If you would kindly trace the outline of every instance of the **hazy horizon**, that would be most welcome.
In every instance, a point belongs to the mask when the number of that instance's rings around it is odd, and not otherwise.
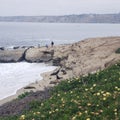
[[[56,16],[67,15],[78,14],[106,14],[119,13],[120,11],[120,6],[119,8],[120,2],[120,0],[100,0],[65,0],[30,0],[0,0],[0,16]]]

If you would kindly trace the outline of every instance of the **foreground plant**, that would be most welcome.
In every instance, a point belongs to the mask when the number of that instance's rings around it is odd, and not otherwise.
[[[29,111],[24,113],[23,115],[15,117],[12,117],[12,120],[120,120],[120,63],[118,63],[107,69],[96,73],[94,74],[90,74],[87,76],[79,78],[75,78],[67,80],[62,82],[57,86],[54,89],[51,94],[51,96],[49,99],[42,102],[38,101],[34,101],[30,103],[30,109]],[[5,120],[11,120],[10,116]],[[1,118],[1,120],[3,120],[6,118]]]
[[[116,51],[117,54],[120,54],[120,49],[119,47]]]

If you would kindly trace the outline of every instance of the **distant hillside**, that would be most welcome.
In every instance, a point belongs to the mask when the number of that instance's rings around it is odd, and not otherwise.
[[[76,15],[72,15],[56,16],[12,16],[0,17],[0,21],[11,22],[34,22],[49,23],[120,23],[120,13],[116,14],[86,14]]]

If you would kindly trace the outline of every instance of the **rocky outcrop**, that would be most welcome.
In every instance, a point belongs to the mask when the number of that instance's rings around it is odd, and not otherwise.
[[[89,39],[75,43],[71,45],[61,46],[55,46],[54,48],[53,65],[58,65],[65,70],[66,73],[67,71],[67,75],[62,73],[60,70],[59,73],[56,73],[61,77],[62,75],[63,79],[89,74],[87,73],[93,73],[103,69],[115,63],[120,60],[120,54],[116,54],[116,51],[119,47],[120,49],[120,37],[107,37],[105,38],[95,38]]]
[[[10,50],[0,50],[0,62],[5,62],[3,63],[8,62],[18,62],[24,60],[23,56],[25,51],[25,49],[12,49]]]
[[[54,51],[52,50],[47,50],[47,48],[43,48],[45,47],[41,48],[31,48],[26,51],[25,56],[25,60],[29,62],[48,62],[52,60],[53,58]]]
[[[120,54],[116,54],[116,51],[119,47],[120,49],[120,37],[107,37],[105,38],[94,38],[81,41],[73,44],[67,45],[62,45],[51,47],[46,48],[46,47],[37,48],[33,47],[25,48],[18,48],[11,50],[0,50],[0,62],[18,62],[23,60],[29,62],[48,62],[53,64],[51,65],[59,66],[65,70],[65,73],[67,70],[68,77],[71,76],[71,77],[75,76],[79,76],[81,75],[90,73],[95,72],[99,70],[101,70],[109,66],[119,60],[120,60]]]
[[[109,37],[105,38],[99,38],[89,39],[75,43],[71,45],[62,45],[46,48],[45,47],[41,48],[16,49],[14,50],[0,50],[0,60],[5,62],[9,61],[16,61],[25,60],[31,62],[50,62],[54,65],[60,66],[55,70],[51,73],[48,73],[44,75],[44,80],[36,86],[35,85],[35,88],[33,84],[28,86],[23,89],[26,90],[33,90],[39,87],[38,91],[39,90],[41,90],[40,87],[44,87],[42,88],[46,90],[45,91],[41,91],[33,93],[32,93],[24,98],[19,100],[14,100],[13,102],[7,103],[2,106],[0,106],[0,116],[22,114],[24,108],[26,109],[24,110],[29,110],[29,103],[34,100],[41,100],[46,99],[50,97],[49,90],[45,89],[45,88],[49,86],[49,87],[53,86],[57,84],[62,80],[69,79],[67,78],[77,77],[81,75],[86,75],[86,74],[95,72],[103,69],[115,63],[120,60],[120,54],[115,52],[117,51],[116,50],[120,49],[120,37]]]

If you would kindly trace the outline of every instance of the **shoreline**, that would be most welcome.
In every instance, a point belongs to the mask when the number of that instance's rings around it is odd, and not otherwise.
[[[10,102],[15,99],[17,99],[19,95],[24,94],[26,92],[32,92],[41,91],[45,91],[43,90],[47,87],[52,87],[55,85],[53,84],[48,84],[52,81],[55,80],[55,77],[49,75],[53,73],[53,71],[57,69],[57,66],[55,69],[47,72],[42,73],[39,75],[43,78],[42,79],[35,82],[33,82],[17,90],[16,89],[15,95],[13,92],[13,95],[9,95],[9,96],[0,100],[0,106],[4,105],[6,103]],[[33,87],[33,89],[24,89],[28,87]]]
[[[53,48],[32,48],[28,50],[26,57],[27,59],[32,61],[32,62],[36,61],[42,57],[42,60],[51,59],[52,57],[52,65],[57,67],[55,71],[54,69],[53,71],[41,74],[42,78],[43,76],[42,80],[41,80],[36,83],[34,83],[27,85],[30,86],[37,88],[32,90],[35,91],[42,91],[46,88],[55,86],[59,81],[74,77],[76,77],[87,74],[96,72],[104,69],[111,65],[120,60],[120,54],[117,54],[115,53],[116,49],[120,48],[120,37],[106,37],[102,38],[92,38],[83,40],[79,42],[74,43],[74,44],[54,46],[54,54],[52,56],[53,52],[51,52],[53,49]],[[2,106],[4,102],[5,103],[14,99],[19,95],[25,92],[28,92],[23,87],[16,92],[16,95],[12,96],[9,97],[0,101],[0,106]],[[57,69],[58,71],[61,65],[63,68],[64,69],[58,72],[61,79],[57,80],[55,75],[51,77],[51,73],[54,73]],[[67,73],[65,75],[63,72],[63,70]],[[42,54],[39,53],[42,52]]]

